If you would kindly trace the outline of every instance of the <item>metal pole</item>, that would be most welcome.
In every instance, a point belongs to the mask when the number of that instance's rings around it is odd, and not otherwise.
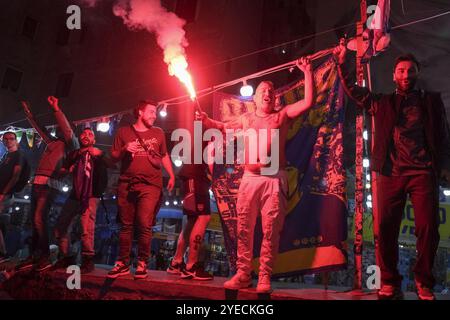
[[[371,183],[372,205],[372,213],[373,221],[372,219],[375,253],[376,261],[376,265],[381,265],[379,264],[378,249],[377,251],[378,245],[378,199],[377,178],[377,174],[375,171],[371,171]],[[371,120],[371,145],[370,150],[373,155],[373,150],[374,142],[376,131],[374,118],[372,115]],[[372,91],[371,70],[370,61],[367,65],[368,88]]]
[[[364,118],[363,111],[359,108],[357,108],[356,121],[356,146],[355,169],[355,205],[354,224],[355,230],[353,251],[354,249],[354,273],[353,290],[362,290],[362,261],[363,239],[363,216],[364,212],[363,203],[364,192],[363,185],[363,151],[364,147],[363,138]],[[367,18],[366,5],[366,1],[362,0],[360,6],[361,19],[357,24],[357,51],[356,60],[357,84],[362,87],[364,83],[364,68],[361,63],[361,59],[364,53],[363,32],[365,23]]]

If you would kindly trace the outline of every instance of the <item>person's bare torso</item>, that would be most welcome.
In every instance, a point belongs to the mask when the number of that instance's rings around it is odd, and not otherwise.
[[[245,170],[260,174],[261,167],[268,167],[271,165],[269,159],[266,159],[278,155],[279,159],[279,169],[283,169],[286,167],[285,146],[288,130],[288,119],[286,113],[281,111],[269,114],[265,116],[260,116],[255,113],[257,112],[248,113],[242,116],[242,125],[245,136]],[[251,132],[255,132],[257,138],[255,139],[250,138],[249,133]],[[278,144],[274,137],[274,133],[278,138]],[[266,141],[264,140],[263,135],[267,137]],[[266,143],[266,148],[264,151],[264,143]],[[257,143],[253,143],[256,139]]]

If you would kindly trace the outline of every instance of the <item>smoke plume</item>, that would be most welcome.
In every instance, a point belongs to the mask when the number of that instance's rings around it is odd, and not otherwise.
[[[145,30],[156,34],[158,45],[164,50],[164,61],[168,64],[174,59],[179,56],[185,56],[185,49],[188,45],[185,35],[184,26],[186,22],[178,17],[178,16],[162,7],[159,0],[118,0],[114,6],[113,11],[115,15],[122,18],[126,26],[133,30]]]
[[[193,85],[191,76],[187,70],[188,64],[186,58],[185,49],[188,45],[183,28],[186,22],[175,14],[166,10],[161,4],[160,0],[114,0],[113,12],[116,16],[121,18],[126,26],[132,30],[145,30],[156,35],[157,42],[164,52],[164,61],[168,66],[169,74],[177,76],[187,87],[192,99],[195,97],[195,90]],[[85,4],[92,7],[96,5],[100,0],[80,0]]]

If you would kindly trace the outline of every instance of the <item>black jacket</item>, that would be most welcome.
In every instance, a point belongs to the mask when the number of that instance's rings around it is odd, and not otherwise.
[[[107,187],[108,182],[107,163],[105,162],[104,155],[99,157],[93,157],[93,165],[92,188],[92,196],[97,198],[101,197],[104,193]],[[63,167],[69,170],[70,168],[76,161],[81,155],[80,150],[78,149],[69,153],[67,157]],[[75,178],[72,183],[77,183]]]
[[[396,102],[397,96],[395,93],[389,94],[374,94],[367,88],[355,85],[355,76],[351,76],[348,71],[346,64],[342,65],[338,65],[338,70],[344,89],[349,97],[356,101],[357,105],[366,109],[374,119],[375,133],[372,150],[371,169],[377,172],[381,172],[388,158],[389,146],[393,137],[393,130],[398,121],[399,113],[396,107],[400,104]],[[438,178],[441,169],[445,169],[450,170],[450,132],[445,110],[442,100],[439,93],[421,91],[421,98],[423,110],[425,137],[432,159],[432,167]]]

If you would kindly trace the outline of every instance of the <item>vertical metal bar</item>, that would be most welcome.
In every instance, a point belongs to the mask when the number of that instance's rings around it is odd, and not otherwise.
[[[355,205],[354,224],[355,228],[354,243],[354,272],[353,290],[362,290],[362,261],[363,239],[363,215],[364,211],[363,204],[364,191],[363,186],[363,153],[364,149],[363,138],[364,120],[363,111],[359,108],[357,108],[356,121],[356,148],[355,171]],[[357,24],[357,50],[356,61],[357,83],[359,86],[363,86],[364,80],[364,68],[361,63],[361,59],[364,53],[363,33],[365,24],[367,17],[367,7],[366,0],[361,0],[360,7],[361,20]]]

